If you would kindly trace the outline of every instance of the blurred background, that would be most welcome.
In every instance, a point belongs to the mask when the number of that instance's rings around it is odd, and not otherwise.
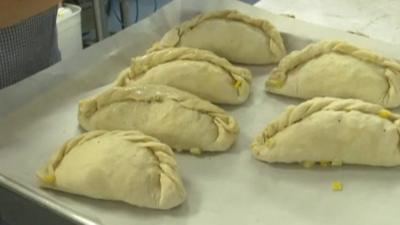
[[[57,23],[59,43],[62,59],[65,59],[75,54],[84,48],[112,35],[150,15],[158,9],[171,1],[169,0],[65,0],[59,9],[58,14]],[[252,5],[259,0],[242,0]]]
[[[242,1],[266,10],[316,24],[350,32],[393,44],[400,44],[400,40],[398,36],[400,33],[400,17],[398,13],[400,10],[400,0],[242,0]],[[59,36],[59,45],[63,59],[75,54],[80,50],[116,33],[148,16],[172,0],[65,0],[59,11],[57,23]]]

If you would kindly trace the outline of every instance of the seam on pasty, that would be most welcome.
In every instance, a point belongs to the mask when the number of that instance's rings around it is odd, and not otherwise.
[[[252,78],[251,72],[244,68],[239,67],[232,65],[229,61],[224,58],[220,57],[209,51],[192,48],[182,47],[177,48],[171,48],[165,49],[142,56],[133,58],[129,73],[123,73],[117,78],[116,85],[119,86],[126,86],[129,81],[133,81],[144,75],[151,69],[157,66],[167,63],[180,60],[195,61],[202,62],[206,62],[218,67],[224,70],[235,81],[237,81],[239,77],[250,83]],[[127,82],[127,77],[129,80]]]
[[[400,137],[400,124],[400,120],[397,120],[394,122],[397,128],[397,132],[399,136]],[[400,153],[400,138],[399,138],[397,145],[398,146],[398,150]]]
[[[173,47],[178,45],[180,41],[182,35],[186,32],[192,29],[206,20],[215,19],[226,19],[230,20],[244,23],[259,29],[265,34],[269,37],[266,44],[270,49],[274,56],[279,59],[286,54],[286,51],[280,34],[273,25],[269,22],[265,20],[252,18],[235,10],[224,10],[222,11],[218,11],[202,14],[196,16],[191,19],[184,22],[180,25],[175,28],[178,36],[176,41],[173,41],[176,43],[168,43],[166,46],[161,43],[163,40],[153,45],[153,47],[148,51],[155,51],[167,47]]]
[[[197,112],[208,115],[208,116],[212,117],[212,122],[218,127],[222,126],[226,132],[230,133],[236,133],[238,130],[236,124],[230,120],[230,116],[224,116],[223,114],[215,112],[205,111],[207,110],[194,109],[190,107],[180,104],[182,107],[188,110]],[[128,100],[115,101],[109,104],[104,105],[100,108],[99,107],[97,111],[102,109],[101,108],[102,108],[110,106],[111,104],[129,101],[136,102],[146,102],[150,103],[155,102],[160,102],[160,100],[159,99],[149,100],[139,100],[129,99],[131,100],[126,99]],[[176,102],[179,104],[181,102],[173,99],[169,99]],[[219,139],[220,132],[218,132],[218,137],[217,135],[216,140]],[[217,122],[218,120],[222,122]],[[94,111],[92,115],[95,113]],[[87,118],[91,116],[91,115],[87,117]]]
[[[42,168],[37,172],[37,176],[41,179],[39,180],[43,181],[45,176],[55,176],[55,171],[63,159],[72,149],[73,148],[82,144],[94,138],[104,135],[107,131],[103,131],[99,130],[88,133],[83,134],[78,136],[71,139],[65,143],[63,145],[58,151],[54,153],[45,165],[47,166]]]
[[[226,123],[224,127],[227,132],[232,133],[238,133],[238,128],[236,123],[231,124],[227,123],[232,121],[224,119],[222,115],[226,114],[228,119],[230,117],[225,111],[210,103],[209,106],[213,106],[216,110],[206,109],[198,106],[200,104],[194,104],[189,100],[197,100],[195,99],[190,99],[190,94],[184,93],[188,96],[181,97],[164,95],[155,95],[144,97],[139,97],[135,98],[135,96],[129,95],[122,96],[118,101],[111,101],[106,104],[99,104],[96,97],[88,100],[84,100],[80,105],[84,105],[85,103],[98,106],[96,110],[90,110],[90,115],[84,111],[80,111],[87,119],[99,110],[110,105],[115,103],[128,101],[139,102],[161,102],[167,99],[177,102],[181,106],[187,109],[205,114],[213,118],[214,123],[218,126],[215,122],[215,118],[219,118]],[[130,91],[119,87],[115,87],[107,92],[102,93],[109,96],[119,91]],[[147,87],[151,86],[158,87],[163,87],[166,89],[176,90],[170,87],[162,85],[146,85]],[[203,100],[206,104],[208,102]],[[132,87],[126,88],[131,89]]]
[[[386,58],[380,55],[369,50],[359,48],[342,41],[325,40],[315,43],[309,45],[301,50],[294,51],[282,59],[277,67],[272,70],[269,77],[266,82],[266,85],[269,86],[268,83],[271,80],[278,80],[284,83],[286,82],[288,75],[293,69],[306,63],[309,61],[319,57],[322,55],[333,52],[352,56],[360,60],[375,64],[383,67],[386,69],[391,69],[396,75],[400,75],[400,64],[394,60]],[[382,75],[386,77],[383,73]]]
[[[108,135],[112,136],[116,134],[120,135],[124,139],[129,141],[140,142],[144,141],[158,143],[158,140],[152,137],[144,135],[144,134],[138,131],[131,130],[127,131],[111,131],[97,130],[86,133],[82,134],[69,140],[61,146],[61,148],[53,154],[46,164],[45,163],[46,167],[41,168],[37,173],[37,175],[42,182],[44,176],[55,176],[55,172],[57,168],[60,164],[65,156],[74,148],[86,142],[104,135]],[[165,152],[170,155],[173,155],[172,149],[169,153]],[[46,184],[46,186],[54,186],[52,185]]]
[[[161,205],[161,200],[163,199],[162,192],[162,188],[161,176],[163,175],[169,178],[174,184],[177,189],[181,186],[175,178],[170,175],[168,171],[165,171],[161,164],[162,163],[168,166],[173,170],[176,170],[176,165],[171,166],[168,162],[163,160],[158,156],[157,152],[161,150],[158,149],[156,150],[152,147],[146,147],[151,153],[156,161],[157,162],[157,166],[159,169],[160,170],[159,175],[159,197],[157,201],[157,204],[159,208]],[[166,154],[170,157],[172,157],[172,155],[170,154]],[[160,152],[164,153],[166,152],[162,151]]]
[[[389,105],[388,104],[390,100],[390,90],[392,89],[393,85],[392,85],[390,80],[388,76],[384,76],[384,80],[385,80],[387,85],[387,89],[384,92],[384,94],[380,102],[381,102],[385,105]],[[385,72],[383,73],[386,73],[386,69]]]
[[[343,112],[358,111],[364,113],[378,116],[378,113],[382,110],[384,110],[384,108],[378,105],[364,102],[359,100],[351,99],[345,99],[341,100],[334,98],[324,97],[326,98],[315,98],[311,100],[305,102],[299,105],[288,108],[279,118],[271,123],[266,127],[262,133],[262,137],[265,143],[268,139],[272,138],[275,134],[281,131],[294,124],[299,122],[315,113],[322,111],[345,111]],[[395,114],[391,114],[387,119],[393,122],[400,119],[400,115]]]
[[[399,88],[398,90],[398,85],[396,85],[396,81],[393,81],[394,78],[393,75],[395,76],[400,75],[400,74],[396,74],[391,70],[387,68],[386,68],[384,72],[385,76],[385,80],[387,83],[387,89],[385,92],[385,97],[384,95],[382,102],[386,105],[400,104],[399,103],[400,100],[397,98],[396,97],[397,94],[395,93],[400,93]]]

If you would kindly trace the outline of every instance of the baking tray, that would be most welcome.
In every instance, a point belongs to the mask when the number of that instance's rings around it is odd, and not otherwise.
[[[124,203],[91,199],[65,193],[39,189],[34,173],[36,169],[67,139],[80,133],[77,120],[77,104],[80,99],[89,96],[114,80],[117,73],[128,65],[131,57],[142,54],[171,27],[201,12],[220,9],[237,9],[244,13],[270,20],[282,33],[289,50],[298,49],[312,41],[329,38],[345,40],[380,52],[389,57],[400,58],[400,47],[387,44],[359,36],[321,27],[274,14],[237,1],[189,0],[176,0],[165,6],[150,17],[95,45],[69,60],[64,61],[41,72],[32,77],[0,91],[0,183],[25,196],[36,201],[81,224],[125,225],[130,224],[267,224],[369,224],[398,224],[398,211],[400,204],[400,172],[398,168],[377,168],[358,166],[348,166],[332,169],[305,169],[297,165],[272,165],[255,160],[251,155],[249,148],[252,138],[289,104],[298,104],[300,100],[266,94],[263,89],[264,77],[273,66],[249,67],[253,73],[252,95],[244,105],[225,107],[239,122],[241,129],[240,136],[231,150],[225,153],[197,157],[187,154],[177,154],[179,169],[188,193],[188,200],[182,205],[166,212],[135,207]],[[343,192],[332,192],[330,185],[333,180],[340,180],[344,185]]]

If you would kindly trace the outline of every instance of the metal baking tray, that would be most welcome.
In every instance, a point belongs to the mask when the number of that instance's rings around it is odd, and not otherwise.
[[[69,60],[64,61],[10,87],[0,90],[0,184],[53,210],[81,224],[125,225],[130,224],[263,224],[343,224],[395,224],[400,204],[400,170],[396,168],[377,168],[358,166],[346,166],[336,169],[305,169],[297,165],[271,165],[255,160],[249,150],[250,142],[257,133],[289,104],[298,104],[299,100],[264,93],[263,84],[267,73],[273,66],[250,67],[254,76],[251,96],[244,105],[225,107],[239,122],[241,129],[240,136],[231,150],[225,153],[197,157],[189,154],[177,154],[178,165],[188,193],[188,199],[183,205],[168,211],[162,211],[140,208],[119,202],[96,200],[60,192],[39,189],[34,172],[65,140],[80,133],[77,120],[77,104],[80,99],[97,92],[100,88],[114,80],[118,72],[129,65],[131,57],[140,55],[173,26],[201,12],[222,9],[237,9],[244,13],[270,20],[282,33],[289,50],[298,49],[313,41],[327,38],[345,40],[380,52],[389,57],[400,58],[400,47],[387,44],[356,35],[317,26],[290,18],[277,15],[237,1],[223,0],[176,0],[167,5],[148,18],[93,46]],[[330,186],[332,180],[340,180],[344,185],[343,192],[332,192]]]

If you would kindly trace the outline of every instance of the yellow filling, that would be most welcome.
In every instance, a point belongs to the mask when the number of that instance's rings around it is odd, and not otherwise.
[[[190,151],[192,154],[197,155],[201,155],[202,154],[202,150],[199,148],[191,148]]]
[[[283,87],[284,83],[284,81],[277,79],[270,79],[267,81],[267,85],[271,87],[278,88],[279,88]]]
[[[379,116],[386,119],[390,118],[392,114],[389,110],[383,109],[379,111],[378,114]]]
[[[339,181],[334,181],[331,183],[331,187],[333,191],[342,191],[343,189],[343,184]]]
[[[236,80],[234,84],[234,88],[237,89],[239,89],[241,86],[242,85],[242,81],[240,80]]]
[[[55,181],[55,176],[53,175],[47,175],[43,177],[42,176],[42,181],[47,184],[53,184]]]
[[[320,166],[323,167],[329,167],[331,163],[330,161],[320,161]]]

